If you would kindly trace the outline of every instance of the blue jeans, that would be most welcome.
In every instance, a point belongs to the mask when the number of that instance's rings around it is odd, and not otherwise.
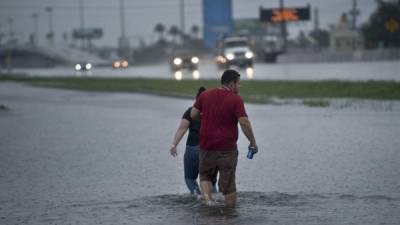
[[[187,145],[185,150],[184,157],[184,172],[185,182],[191,194],[201,194],[201,193],[197,180],[199,172],[199,153],[200,147],[198,146],[193,146]],[[213,188],[212,192],[215,193],[217,192],[216,185],[215,186],[216,182],[217,181],[213,182]]]
[[[184,155],[184,175],[186,184],[191,194],[200,194],[200,189],[197,180],[199,172],[199,146],[193,146],[187,145],[186,148]]]

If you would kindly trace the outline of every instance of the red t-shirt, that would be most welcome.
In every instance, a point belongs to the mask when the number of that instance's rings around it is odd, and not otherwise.
[[[215,89],[211,89],[204,92],[199,96],[194,105],[201,113],[200,142],[200,146],[202,150],[214,151],[237,150],[238,128],[238,117],[247,117],[242,98],[233,92],[222,88],[217,88]]]

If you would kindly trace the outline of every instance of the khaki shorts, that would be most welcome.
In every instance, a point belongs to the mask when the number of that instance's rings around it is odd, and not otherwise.
[[[219,179],[218,184],[220,192],[221,192],[225,195],[236,192],[235,175],[237,163],[238,155],[238,150],[226,151],[208,151],[200,150],[199,155],[199,165],[200,181],[211,181],[215,180],[218,172],[219,172]]]

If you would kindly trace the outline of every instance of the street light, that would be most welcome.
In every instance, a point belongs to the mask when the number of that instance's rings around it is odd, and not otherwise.
[[[80,17],[80,32],[84,32],[85,25],[84,16],[84,4],[83,0],[81,0],[79,1]],[[81,49],[84,50],[85,48],[85,37],[82,37]]]
[[[38,15],[37,13],[33,13],[32,16],[32,17],[34,21],[34,45],[37,45],[38,41]]]
[[[47,39],[51,42],[49,43],[53,43],[54,35],[53,27],[52,14],[53,8],[51,7],[45,7],[47,13],[48,11],[49,19],[49,33],[47,35]]]
[[[180,28],[183,35],[185,31],[185,15],[184,10],[185,12],[184,7],[184,0],[180,0]]]
[[[13,18],[8,18],[9,28],[9,33],[10,39],[13,39],[14,34],[13,29]]]
[[[2,44],[2,38],[3,40],[4,35],[2,31],[2,25],[0,22],[0,48]]]

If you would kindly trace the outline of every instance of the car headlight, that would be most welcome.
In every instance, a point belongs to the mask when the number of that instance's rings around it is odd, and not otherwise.
[[[226,63],[226,58],[222,56],[217,56],[217,61],[221,63]]]
[[[199,63],[199,58],[197,57],[192,57],[191,60],[191,62],[195,64]]]
[[[80,64],[76,64],[75,66],[75,70],[78,71],[79,71],[83,68],[82,67]]]
[[[114,69],[115,68],[119,68],[120,66],[120,62],[119,61],[115,61],[113,64]]]
[[[234,54],[230,53],[228,53],[227,55],[226,53],[226,58],[229,60],[233,60],[235,58]]]
[[[129,64],[128,61],[125,60],[121,62],[121,66],[124,68],[127,68]]]
[[[86,70],[90,70],[92,67],[93,66],[89,63],[88,62],[85,66]]]
[[[245,57],[249,59],[253,57],[255,55],[250,51],[245,53]]]
[[[174,64],[176,65],[180,65],[182,63],[182,59],[180,58],[175,58],[173,61]]]

